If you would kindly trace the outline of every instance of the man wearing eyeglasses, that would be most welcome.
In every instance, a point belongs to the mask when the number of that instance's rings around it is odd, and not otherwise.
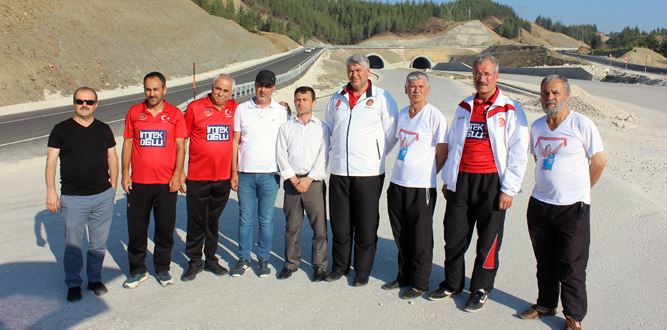
[[[51,132],[48,140],[47,161],[45,175],[47,191],[46,206],[49,211],[56,213],[60,208],[64,220],[65,236],[64,268],[66,276],[65,282],[68,287],[67,300],[71,302],[79,301],[82,297],[81,292],[82,281],[80,274],[83,266],[82,239],[88,230],[87,273],[88,289],[98,296],[107,292],[106,286],[102,283],[101,272],[106,250],[106,244],[111,224],[118,172],[118,161],[113,133],[108,125],[94,118],[98,98],[96,92],[88,87],[81,87],[74,92],[74,116],[57,124]],[[61,197],[56,192],[55,176],[58,158],[60,159]]]
[[[148,277],[145,261],[147,246],[147,233],[152,209],[155,221],[153,261],[156,278],[163,287],[174,283],[170,273],[171,253],[174,241],[173,236],[175,227],[177,192],[182,183],[183,166],[185,155],[185,144],[184,140],[188,135],[182,111],[164,100],[167,90],[165,76],[158,72],[150,72],[144,78],[145,101],[131,107],[128,112],[125,121],[124,140],[122,154],[122,175],[121,182],[123,189],[127,194],[128,250],[130,269],[130,275],[124,283],[125,288],[135,288]]]
[[[448,136],[448,156],[442,172],[444,185],[443,192],[447,201],[444,222],[445,250],[445,278],[437,290],[428,295],[430,300],[446,299],[463,291],[465,280],[464,255],[470,243],[475,225],[477,229],[476,257],[470,282],[470,295],[465,307],[466,312],[475,312],[483,307],[493,286],[498,267],[499,250],[501,245],[506,210],[511,207],[513,198],[520,190],[527,162],[528,132],[526,117],[519,103],[506,96],[496,85],[499,78],[498,60],[491,55],[481,54],[475,58],[473,69],[473,82],[476,93],[463,100],[456,109]]]

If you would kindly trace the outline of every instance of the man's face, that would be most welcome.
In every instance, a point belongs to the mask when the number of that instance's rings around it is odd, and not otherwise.
[[[499,76],[498,72],[495,71],[495,67],[492,61],[488,60],[484,60],[473,68],[473,78],[474,86],[477,92],[481,95],[488,96],[495,92],[496,86]]]
[[[424,79],[419,79],[415,80],[409,80],[407,86],[405,87],[406,93],[410,101],[411,105],[420,103],[425,102],[428,95],[430,91],[430,87],[428,82]]]
[[[220,107],[224,105],[231,97],[233,92],[232,86],[232,82],[228,79],[221,77],[216,80],[213,85],[211,91],[211,100],[216,106]]]
[[[295,93],[294,98],[294,103],[297,111],[297,115],[303,115],[312,112],[315,103],[310,92],[303,93]]]
[[[569,96],[566,89],[564,82],[558,79],[554,79],[541,86],[541,90],[540,103],[545,113],[550,117],[554,117],[560,113],[565,108]]]
[[[93,114],[97,106],[97,102],[95,99],[95,94],[88,90],[79,90],[74,96],[74,108],[76,116],[82,119],[89,119],[93,117]],[[94,102],[94,103],[89,105],[90,102]],[[81,102],[83,104],[77,104]]]
[[[153,107],[158,105],[162,102],[167,90],[166,86],[164,86],[159,78],[155,77],[150,77],[145,80],[144,85],[144,91],[146,99],[146,102],[149,107]]]
[[[266,104],[270,103],[272,95],[276,88],[275,85],[271,86],[266,86],[255,83],[256,95],[256,103],[265,104]]]
[[[365,85],[367,81],[370,74],[370,69],[366,68],[359,64],[352,64],[347,67],[347,74],[349,82],[352,88],[356,91],[360,91]]]

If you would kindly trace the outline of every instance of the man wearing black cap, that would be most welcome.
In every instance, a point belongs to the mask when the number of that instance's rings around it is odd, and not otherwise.
[[[259,264],[257,273],[259,277],[268,277],[271,271],[268,266],[269,253],[271,249],[273,233],[273,210],[280,180],[275,153],[275,148],[278,132],[281,125],[290,118],[285,107],[272,99],[272,95],[275,90],[276,76],[272,71],[262,70],[257,75],[255,81],[255,96],[238,106],[234,117],[234,132],[232,156],[231,188],[238,193],[240,220],[238,234],[239,250],[238,254],[239,260],[230,272],[232,276],[237,277],[243,275],[250,266],[254,223],[259,222],[258,248],[256,252]]]

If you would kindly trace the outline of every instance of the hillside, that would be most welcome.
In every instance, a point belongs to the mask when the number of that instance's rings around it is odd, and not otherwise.
[[[548,66],[556,66],[568,64],[581,64],[581,62],[564,56],[556,52],[540,46],[514,45],[496,45],[485,49],[482,53],[492,55],[497,58],[503,67],[523,67]],[[452,56],[451,62],[461,62],[472,66],[475,56],[469,55],[464,56]]]
[[[277,47],[268,39],[248,32],[232,21],[209,15],[190,0],[161,0],[159,7],[150,2],[123,0],[113,1],[95,0],[83,1],[71,0],[47,1],[35,0],[2,0],[0,8],[0,106],[44,99],[48,95],[56,93],[67,95],[77,86],[86,85],[99,89],[110,89],[139,83],[146,72],[154,70],[162,71],[168,78],[192,74],[192,62],[197,62],[197,71],[202,72],[220,68],[230,63],[268,56],[295,45]]]
[[[624,57],[627,57],[629,63],[652,66],[659,67],[667,67],[667,58],[658,53],[646,48],[635,47],[618,58],[622,61]]]
[[[522,29],[520,41],[523,43],[528,44],[540,45],[548,47],[565,47],[570,48],[589,47],[585,43],[564,34],[550,31],[534,23],[531,23],[531,31],[529,32]]]

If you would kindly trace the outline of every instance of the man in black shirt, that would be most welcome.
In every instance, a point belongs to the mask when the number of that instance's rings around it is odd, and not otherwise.
[[[98,296],[108,291],[101,280],[101,271],[106,249],[106,243],[111,224],[118,172],[118,161],[113,133],[108,125],[94,118],[93,114],[97,106],[97,93],[89,87],[81,87],[74,92],[74,116],[56,125],[51,132],[48,141],[47,161],[45,174],[47,190],[46,206],[49,211],[56,212],[61,208],[64,221],[66,245],[64,255],[65,282],[68,287],[67,300],[73,302],[81,299],[81,287],[82,281],[80,274],[83,266],[82,239],[88,229],[87,275],[88,289]],[[55,176],[58,159],[60,157],[61,198],[56,191]]]

